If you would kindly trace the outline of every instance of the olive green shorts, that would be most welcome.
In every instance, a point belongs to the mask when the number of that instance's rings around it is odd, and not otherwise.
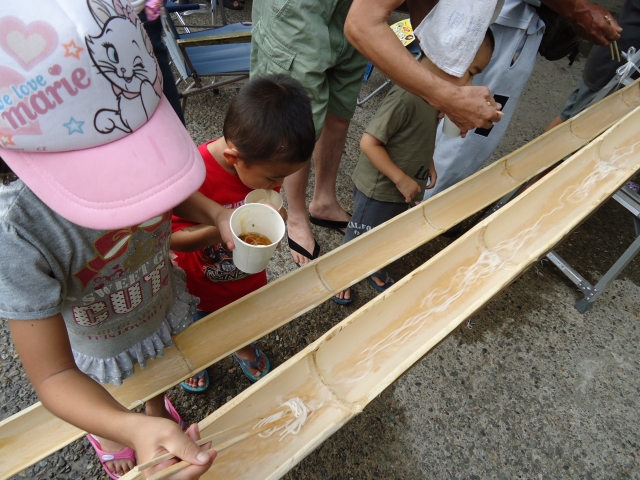
[[[253,22],[251,64],[251,76],[280,73],[289,75],[301,82],[310,96],[317,139],[322,131],[327,112],[344,119],[351,119],[355,111],[357,99],[367,61],[344,37],[344,23],[352,0],[260,0],[253,3],[252,18]]]

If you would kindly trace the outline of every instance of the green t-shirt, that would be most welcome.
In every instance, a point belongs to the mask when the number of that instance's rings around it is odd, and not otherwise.
[[[415,179],[423,193],[428,179],[428,173],[434,153],[436,131],[438,123],[438,111],[419,97],[408,92],[394,85],[365,131],[381,141],[393,162],[406,174]],[[352,177],[357,188],[368,197],[380,201],[404,203],[405,199],[392,181],[378,170],[374,166],[363,152],[362,152]]]

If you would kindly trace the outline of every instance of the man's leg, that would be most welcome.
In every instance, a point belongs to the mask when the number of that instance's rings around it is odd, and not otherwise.
[[[561,113],[551,121],[549,125],[545,128],[545,132],[548,131],[557,126],[581,112],[591,103],[598,93],[598,92],[591,90],[585,83],[583,78],[581,78],[578,83],[578,84],[567,100]]]
[[[309,213],[315,217],[326,220],[348,221],[350,217],[339,204],[336,197],[335,189],[338,169],[346,141],[346,137],[350,121],[338,117],[327,112],[324,126],[313,153],[315,172],[315,186],[313,199],[309,207]],[[310,252],[314,252],[315,242],[310,225],[306,205],[306,191],[311,165],[307,166],[285,179],[283,186],[288,201],[288,235],[294,239],[300,246]],[[302,265],[308,263],[310,259],[292,250],[293,261]]]
[[[306,191],[310,170],[310,161],[302,169],[284,179],[283,186],[287,201],[288,206],[287,211],[288,215],[287,224],[287,235],[308,252],[312,254],[315,246],[315,241],[310,227],[306,205]],[[291,250],[291,252],[294,262],[303,265],[312,261],[303,255]]]
[[[315,186],[313,199],[309,206],[309,213],[315,217],[327,220],[342,221],[348,221],[350,217],[339,204],[336,197],[336,185],[338,169],[344,149],[350,121],[331,114],[327,113],[322,133],[316,144],[313,155],[315,170]]]

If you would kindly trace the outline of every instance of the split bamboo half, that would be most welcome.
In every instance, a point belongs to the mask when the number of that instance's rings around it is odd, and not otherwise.
[[[242,346],[263,336],[315,307],[337,293],[418,247],[506,194],[529,179],[582,147],[640,104],[640,84],[635,82],[575,117],[451,188],[366,234],[197,322],[175,337],[176,348],[166,349],[164,358],[149,363],[146,369],[137,371],[122,387],[106,387],[126,408],[132,408],[225,357]],[[19,472],[82,436],[84,432],[51,415],[41,404],[38,403],[0,422],[0,478],[5,479]],[[322,415],[329,421],[345,418],[344,411],[352,412],[352,408],[339,405],[328,409]],[[275,380],[280,377],[281,366],[268,376]],[[309,367],[309,381],[315,375],[312,363]],[[297,368],[306,373],[303,360]],[[284,297],[289,298],[288,303],[277,300]],[[333,430],[339,428],[340,420]]]
[[[581,150],[513,202],[485,220],[381,295],[368,303],[266,377],[200,422],[201,434],[206,435],[277,409],[286,400],[297,397],[317,406],[298,434],[281,439],[276,436],[265,438],[255,436],[222,452],[202,479],[278,479],[356,414],[474,312],[515,279],[532,263],[549,251],[640,168],[640,107],[622,120],[609,131]]]

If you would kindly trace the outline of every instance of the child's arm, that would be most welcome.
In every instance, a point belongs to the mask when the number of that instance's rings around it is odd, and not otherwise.
[[[367,157],[376,168],[393,182],[405,198],[407,204],[421,191],[420,187],[415,180],[403,172],[392,160],[389,156],[382,142],[371,134],[365,132],[361,140],[360,145],[361,149]]]
[[[437,180],[437,172],[435,166],[435,161],[432,159],[429,170],[429,183],[430,184],[426,185],[425,189],[431,189],[435,187]]]
[[[192,252],[202,250],[211,245],[222,243],[223,241],[218,228],[213,226],[198,224],[175,232],[171,234],[170,248],[175,251],[182,252]]]
[[[196,223],[214,226],[218,228],[222,241],[217,243],[225,243],[228,249],[232,250],[234,246],[230,228],[230,217],[234,210],[226,208],[210,199],[199,192],[194,192],[191,196],[173,209],[173,213],[178,216]]]
[[[169,420],[131,412],[118,403],[102,386],[81,372],[75,364],[63,318],[59,315],[39,320],[9,320],[8,324],[17,350],[30,381],[44,406],[55,415],[79,428],[129,446],[137,452],[139,462],[145,462],[168,451],[193,464],[186,478],[195,479],[208,470],[215,455],[210,457],[188,437],[184,434],[176,423]],[[197,428],[190,430],[190,436],[198,437]]]

